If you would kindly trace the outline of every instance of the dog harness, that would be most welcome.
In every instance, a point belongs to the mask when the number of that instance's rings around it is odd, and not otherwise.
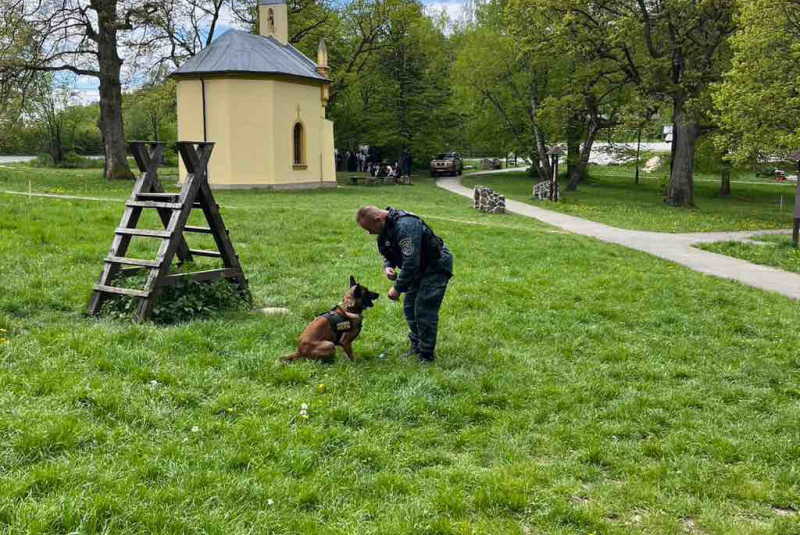
[[[341,308],[338,305],[330,311],[321,316],[326,319],[332,328],[335,338],[335,343],[339,344],[344,334],[352,331],[360,327],[361,323],[357,320],[353,320],[341,312]]]

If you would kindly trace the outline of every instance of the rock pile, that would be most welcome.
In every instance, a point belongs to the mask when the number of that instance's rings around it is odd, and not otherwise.
[[[500,195],[493,190],[482,186],[476,186],[474,189],[474,209],[491,214],[501,214],[505,213],[505,197]]]

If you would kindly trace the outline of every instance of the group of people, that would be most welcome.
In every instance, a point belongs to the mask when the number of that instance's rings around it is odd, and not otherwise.
[[[397,178],[411,175],[412,159],[412,152],[409,148],[402,152],[399,159],[392,164],[382,159],[379,147],[370,146],[366,149],[340,151],[335,149],[336,171],[359,172],[366,172],[374,177],[392,177]]]

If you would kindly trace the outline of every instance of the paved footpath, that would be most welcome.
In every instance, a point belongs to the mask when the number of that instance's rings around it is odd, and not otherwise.
[[[626,230],[506,199],[506,208],[509,212],[533,218],[571,232],[645,252],[682,265],[705,274],[736,281],[760,289],[778,293],[800,301],[800,274],[793,273],[698,249],[691,245],[720,241],[744,240],[755,235],[770,233],[785,233],[786,231],[721,232],[677,234]],[[461,185],[460,178],[439,178],[436,185],[446,190],[473,199],[473,191]],[[481,175],[490,173],[477,173]]]

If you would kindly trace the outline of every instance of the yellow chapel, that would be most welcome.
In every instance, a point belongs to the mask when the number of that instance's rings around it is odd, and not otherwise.
[[[327,55],[324,42],[320,42],[316,63],[288,43],[288,16],[286,0],[259,0],[259,36],[236,30],[229,30],[172,74],[177,86],[178,139],[188,141],[208,141],[216,143],[209,164],[209,182],[214,189],[263,187],[276,189],[336,187],[333,130],[333,122],[325,118],[330,83]],[[186,174],[181,163],[181,177]]]

